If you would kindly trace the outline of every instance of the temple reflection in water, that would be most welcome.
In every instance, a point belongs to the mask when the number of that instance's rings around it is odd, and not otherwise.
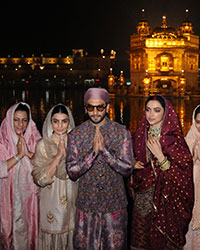
[[[58,103],[63,103],[67,105],[72,111],[76,124],[77,126],[81,123],[86,119],[84,111],[83,100],[84,91],[78,91],[74,89],[60,89],[55,91],[52,89],[41,89],[39,92],[35,89],[26,90],[14,89],[9,89],[3,90],[3,88],[1,92],[0,105],[0,123],[5,116],[7,109],[12,105],[17,102],[21,101],[29,103],[31,107],[32,112],[32,116],[38,127],[41,132],[43,122],[47,113],[52,106]],[[127,126],[130,130],[133,136],[144,110],[144,105],[146,98],[142,97],[115,97],[111,99],[109,115],[111,120],[114,120]],[[190,100],[178,98],[174,98],[170,100],[178,114],[181,124],[183,128],[184,136],[188,130],[191,124],[192,117],[192,113],[194,109],[199,103],[199,98],[193,98],[192,101]]]

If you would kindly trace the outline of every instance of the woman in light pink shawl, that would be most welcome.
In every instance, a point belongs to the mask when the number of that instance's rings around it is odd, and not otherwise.
[[[186,245],[184,246],[184,250],[199,250],[200,248],[200,105],[198,105],[195,109],[193,113],[192,121],[192,125],[185,139],[193,156],[194,167],[193,170],[194,181],[195,191],[195,201],[193,209],[193,214],[192,219],[190,223],[189,230],[186,236]]]
[[[38,200],[36,194],[37,190],[36,186],[33,182],[31,174],[32,169],[31,160],[37,142],[41,137],[39,132],[37,129],[35,124],[31,118],[31,113],[29,105],[25,103],[18,103],[9,108],[5,118],[2,122],[0,129],[0,236],[4,250],[37,250],[38,228]]]

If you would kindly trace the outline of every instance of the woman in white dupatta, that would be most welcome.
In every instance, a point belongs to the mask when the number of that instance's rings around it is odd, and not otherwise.
[[[73,245],[72,241],[74,228],[75,204],[77,193],[77,182],[74,182],[69,179],[65,167],[66,150],[67,140],[67,135],[74,126],[74,122],[70,109],[60,103],[50,110],[44,122],[42,131],[43,137],[37,145],[35,154],[33,158],[33,162],[34,168],[32,173],[35,183],[41,187],[40,192],[40,224],[39,249],[45,250],[56,249],[73,249]]]
[[[184,250],[199,250],[200,248],[200,105],[198,105],[195,109],[193,113],[192,120],[192,124],[190,129],[185,138],[191,152],[193,156],[194,167],[193,170],[193,175],[195,191],[195,200],[192,219],[190,223],[188,232],[186,236],[186,245],[184,246]]]

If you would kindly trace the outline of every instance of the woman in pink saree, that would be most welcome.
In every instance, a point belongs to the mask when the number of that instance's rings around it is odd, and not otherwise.
[[[192,120],[192,125],[190,129],[185,138],[188,145],[191,153],[193,156],[194,169],[193,170],[194,179],[195,193],[195,200],[192,219],[189,226],[189,230],[186,236],[186,245],[184,246],[184,250],[199,250],[200,248],[200,105],[198,105],[195,109],[193,113]]]
[[[133,147],[135,155],[135,167],[129,183],[130,194],[132,192],[134,201],[133,207],[131,235],[131,249],[168,250],[183,249],[185,242],[185,238],[191,218],[194,199],[193,194],[193,166],[192,157],[183,136],[180,123],[173,107],[168,100],[160,96],[150,96],[145,103],[145,111],[137,130],[133,140]]]
[[[3,249],[8,250],[33,250],[37,249],[38,231],[38,205],[37,190],[36,186],[33,182],[31,174],[32,168],[31,161],[37,141],[41,138],[39,131],[37,129],[35,124],[31,118],[31,113],[29,105],[25,103],[19,103],[10,107],[6,114],[6,116],[2,122],[0,129],[0,236]]]

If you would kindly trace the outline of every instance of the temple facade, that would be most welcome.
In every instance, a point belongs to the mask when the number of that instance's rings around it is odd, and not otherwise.
[[[142,17],[137,26],[137,33],[130,36],[130,48],[129,52],[130,58],[130,75],[131,85],[129,91],[129,95],[138,93],[147,95],[150,93],[157,93],[184,96],[186,92],[190,93],[194,92],[198,89],[199,59],[199,36],[195,35],[194,33],[192,24],[188,17],[188,10],[186,10],[186,15],[185,19],[180,26],[176,30],[168,25],[166,16],[162,16],[162,25],[153,29],[152,30],[144,15],[144,10],[142,11]]]

